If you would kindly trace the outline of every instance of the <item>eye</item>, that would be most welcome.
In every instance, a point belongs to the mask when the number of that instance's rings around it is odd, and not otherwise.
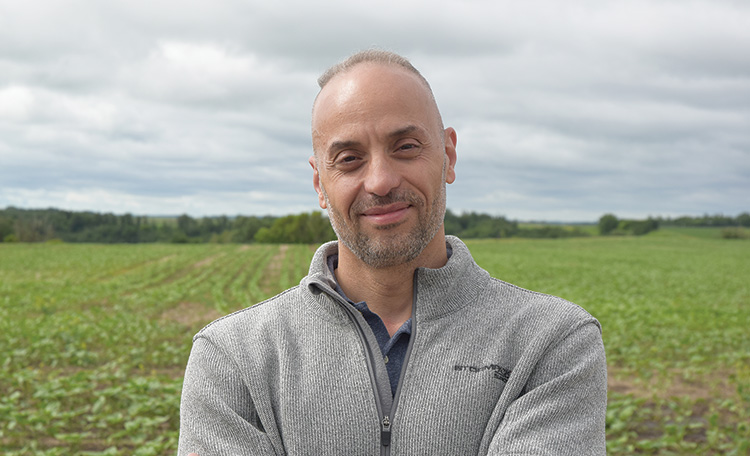
[[[359,166],[361,160],[359,156],[355,154],[349,153],[342,153],[337,156],[333,164],[338,168],[344,170],[352,170]]]
[[[420,144],[416,142],[412,141],[408,141],[397,144],[395,152],[398,156],[403,157],[410,158],[415,156],[420,153],[421,148]]]

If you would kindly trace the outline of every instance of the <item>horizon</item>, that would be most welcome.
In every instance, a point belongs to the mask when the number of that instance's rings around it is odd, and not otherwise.
[[[504,218],[511,222],[530,224],[573,225],[584,225],[597,224],[601,216],[611,214],[621,220],[645,220],[649,219],[664,220],[673,220],[681,218],[722,217],[728,217],[735,218],[740,215],[750,213],[750,209],[733,214],[720,213],[684,214],[674,215],[652,214],[645,217],[623,217],[611,211],[600,214],[596,219],[592,220],[515,219],[502,214],[494,214],[478,211],[457,211],[447,207],[445,212],[449,211],[455,215],[460,216],[466,214],[473,213],[495,217]],[[239,217],[254,217],[259,218],[268,217],[279,218],[287,216],[298,215],[302,213],[320,212],[326,219],[328,215],[327,210],[317,209],[309,211],[287,213],[278,215],[270,214],[256,214],[242,213],[195,216],[187,213],[171,214],[145,214],[129,212],[102,211],[92,210],[74,210],[55,207],[47,207],[25,208],[13,206],[0,207],[0,211],[11,209],[34,211],[54,210],[64,212],[77,213],[111,214],[117,216],[130,215],[136,217],[144,217],[154,219],[175,219],[181,216],[187,216],[194,219],[211,218],[211,219],[225,217],[232,219]]]
[[[394,51],[408,58],[430,82],[445,125],[455,127],[458,136],[456,182],[448,187],[448,205],[463,211],[498,214],[514,220],[592,221],[608,211],[622,218],[642,219],[651,214],[736,214],[747,210],[750,179],[750,60],[744,57],[750,45],[750,2],[698,0],[692,2],[606,1],[463,2],[450,0],[442,9],[422,0],[398,6],[399,15],[387,14],[389,3],[365,6],[334,0],[325,4],[211,1],[146,3],[137,1],[63,2],[46,3],[43,16],[34,2],[4,2],[0,22],[0,207],[62,207],[68,210],[117,211],[134,214],[184,213],[196,217],[219,213],[284,215],[319,209],[307,158],[311,155],[310,110],[318,89],[316,79],[325,69],[360,49],[377,48]]]

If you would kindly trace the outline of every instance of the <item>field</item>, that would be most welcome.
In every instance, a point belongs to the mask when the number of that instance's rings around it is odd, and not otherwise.
[[[0,244],[0,453],[10,455],[59,455],[82,454],[113,455],[163,455],[175,453],[179,422],[178,411],[182,375],[194,333],[208,321],[295,285],[306,272],[314,246],[240,245],[154,245]],[[469,242],[477,262],[497,277],[531,289],[559,295],[581,304],[602,322],[610,377],[607,433],[609,454],[745,455],[750,453],[750,241],[721,240],[717,232],[671,229],[638,238],[577,238],[561,240],[486,240]]]

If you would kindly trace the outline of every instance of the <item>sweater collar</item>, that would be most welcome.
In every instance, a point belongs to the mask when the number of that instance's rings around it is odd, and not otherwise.
[[[457,310],[474,301],[479,291],[489,279],[489,274],[475,263],[467,246],[455,236],[446,236],[446,242],[453,251],[445,266],[437,269],[419,268],[415,271],[417,292],[416,297],[416,311],[417,321],[438,318]],[[300,283],[316,295],[323,292],[331,295],[335,294],[336,281],[327,264],[327,258],[338,252],[338,241],[333,241],[322,245],[316,252],[311,262],[308,276]]]
[[[476,301],[476,297],[480,289],[484,288],[489,279],[489,274],[476,264],[467,246],[458,238],[454,236],[446,236],[446,242],[450,244],[453,252],[445,266],[437,269],[419,268],[415,271],[417,288],[417,315],[421,319],[429,319],[438,318],[448,314]]]

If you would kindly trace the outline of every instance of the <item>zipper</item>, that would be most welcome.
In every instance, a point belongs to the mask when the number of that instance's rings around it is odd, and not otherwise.
[[[392,435],[391,430],[392,425],[390,416],[395,412],[401,389],[401,383],[410,355],[416,332],[416,312],[418,276],[418,268],[414,273],[413,282],[412,327],[409,344],[405,356],[398,384],[390,406],[387,411],[380,392],[375,370],[374,348],[369,344],[364,330],[355,313],[356,309],[348,303],[334,290],[330,290],[329,295],[342,305],[355,327],[366,352],[366,362],[375,398],[377,412],[380,418],[381,433],[380,434],[381,456],[389,456]],[[390,382],[387,386],[388,393],[390,393]],[[377,346],[378,357],[381,351]]]
[[[417,329],[416,320],[416,311],[418,288],[418,277],[419,269],[416,269],[414,273],[413,282],[413,299],[411,319],[412,323],[410,338],[404,358],[399,379],[393,399],[391,409],[393,414],[395,411],[400,397],[402,380],[406,370],[410,357],[412,349],[416,336]]]
[[[386,456],[390,454],[391,429],[390,415],[391,408],[387,411],[379,390],[375,370],[375,362],[373,352],[373,348],[368,341],[364,331],[355,314],[356,309],[341,299],[334,290],[331,295],[337,301],[342,304],[348,316],[355,327],[366,352],[366,362],[375,399],[377,413],[380,418],[381,432],[381,455]],[[391,386],[387,384],[389,392]],[[378,346],[378,354],[380,352]]]
[[[390,420],[388,415],[385,415],[381,422],[381,445],[384,447],[389,447],[391,442],[391,429],[390,431],[391,425]]]

